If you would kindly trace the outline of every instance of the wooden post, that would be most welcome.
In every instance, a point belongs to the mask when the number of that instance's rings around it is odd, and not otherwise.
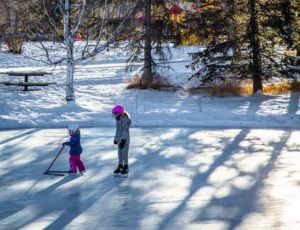
[[[25,81],[23,82],[27,83],[28,81],[28,75],[25,75]],[[28,91],[28,85],[25,85],[24,87],[24,91]]]

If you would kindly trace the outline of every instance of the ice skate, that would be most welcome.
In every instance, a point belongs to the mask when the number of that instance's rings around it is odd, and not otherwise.
[[[119,164],[117,169],[115,170],[113,171],[115,172],[113,172],[115,176],[120,176],[122,171],[123,171],[123,166],[120,164]]]
[[[122,172],[121,170],[121,175],[120,176],[124,178],[126,178],[128,176],[129,170],[128,165],[124,165]]]

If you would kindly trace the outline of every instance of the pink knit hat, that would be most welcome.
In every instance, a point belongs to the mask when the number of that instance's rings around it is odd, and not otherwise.
[[[125,113],[124,112],[124,107],[121,105],[117,105],[112,109],[112,113],[117,115]]]

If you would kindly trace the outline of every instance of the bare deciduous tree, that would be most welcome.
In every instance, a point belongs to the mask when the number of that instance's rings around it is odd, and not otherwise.
[[[35,0],[37,1],[24,3],[23,9],[27,9],[30,16],[32,7],[33,8],[42,10],[43,20],[35,21],[35,26],[27,30],[27,37],[31,40],[37,40],[45,52],[46,62],[50,64],[56,65],[64,63],[67,65],[66,90],[66,101],[75,101],[74,86],[74,72],[76,64],[84,60],[91,58],[104,51],[113,44],[123,39],[122,35],[128,31],[127,24],[130,19],[136,12],[138,3],[127,4],[126,10],[119,1],[105,0],[96,0],[92,1],[86,0],[57,0],[55,5],[50,5],[44,0]],[[60,56],[54,55],[57,50],[63,51],[64,55]],[[111,11],[122,7],[122,10],[118,10],[119,14]],[[82,41],[80,44],[74,44],[80,37]],[[49,45],[49,40],[51,41],[52,45]],[[39,17],[42,12],[38,12]],[[114,26],[111,25],[113,20]]]

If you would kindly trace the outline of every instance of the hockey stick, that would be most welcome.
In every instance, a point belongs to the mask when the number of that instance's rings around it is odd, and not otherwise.
[[[46,175],[50,175],[49,172],[49,170],[56,160],[64,148],[64,145],[56,156],[54,160],[52,162],[48,168],[44,173]],[[55,174],[50,174],[53,175]]]
[[[69,171],[64,171],[56,170],[47,171],[50,173],[69,173]]]
[[[65,176],[65,174],[58,173],[54,173],[50,171],[48,172],[44,172],[45,175],[49,175],[58,176]]]

